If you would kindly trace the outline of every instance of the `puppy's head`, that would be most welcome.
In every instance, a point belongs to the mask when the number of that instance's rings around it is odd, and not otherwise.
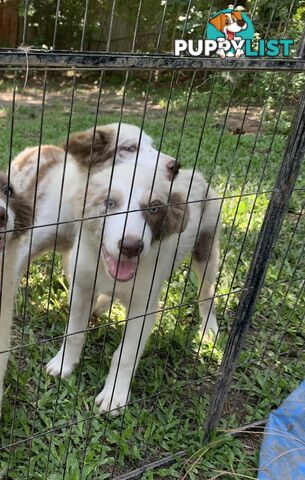
[[[12,239],[16,238],[26,233],[32,222],[33,209],[23,195],[15,192],[13,185],[8,183],[8,177],[0,172],[0,251],[2,251],[4,246],[4,241],[8,242]]]
[[[245,20],[244,20],[240,11],[234,11],[231,13],[221,13],[210,19],[209,21],[217,30],[227,34],[230,32],[234,33],[239,32],[247,27]],[[231,37],[234,38],[234,36]]]
[[[85,216],[95,216],[106,215],[100,221],[90,220],[88,225],[99,240],[101,232],[103,232],[102,246],[102,258],[105,269],[110,276],[120,281],[128,281],[134,277],[138,264],[143,257],[147,256],[160,240],[164,240],[172,235],[177,234],[185,229],[188,219],[188,212],[183,196],[178,193],[170,193],[171,183],[163,172],[158,172],[155,178],[151,169],[138,165],[134,175],[134,166],[123,164],[114,166],[113,176],[110,168],[93,176],[89,186]]]
[[[100,126],[95,129],[90,129],[70,136],[67,146],[68,152],[77,160],[80,165],[88,167],[88,165],[106,167],[114,163],[126,163],[133,164],[137,163],[148,167],[155,170],[157,167],[165,171],[170,180],[174,178],[177,174],[180,166],[178,162],[171,157],[160,152],[154,148],[152,139],[146,133],[136,126],[122,123],[121,125],[117,124],[112,124],[104,126]]]

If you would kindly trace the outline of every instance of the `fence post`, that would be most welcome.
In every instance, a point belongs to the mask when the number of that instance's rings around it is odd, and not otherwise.
[[[220,375],[212,395],[205,425],[205,436],[206,442],[210,438],[211,432],[215,429],[222,412],[225,400],[229,390],[232,378],[236,368],[236,364],[245,339],[259,294],[261,290],[274,245],[278,237],[298,175],[305,152],[305,89],[301,96],[295,115],[283,160],[277,178],[273,192],[271,196],[246,279],[244,288],[239,303],[220,367]]]

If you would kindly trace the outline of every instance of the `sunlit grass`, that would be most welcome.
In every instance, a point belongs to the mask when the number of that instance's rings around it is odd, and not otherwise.
[[[38,435],[31,443],[26,442],[1,452],[0,466],[5,472],[10,458],[8,479],[38,479],[61,480],[65,466],[67,480],[111,478],[113,464],[117,475],[159,458],[163,455],[186,449],[192,454],[203,446],[203,427],[212,385],[220,364],[235,311],[286,144],[290,115],[284,112],[274,139],[273,134],[277,121],[276,114],[268,115],[258,138],[252,133],[239,136],[225,130],[216,118],[222,111],[219,93],[206,113],[207,96],[194,93],[181,138],[186,95],[176,88],[165,128],[162,150],[179,158],[184,167],[197,166],[224,199],[222,212],[223,222],[221,249],[224,260],[218,285],[216,305],[221,331],[217,344],[201,342],[198,336],[199,319],[196,303],[196,287],[193,273],[189,276],[186,262],[172,279],[165,311],[155,327],[133,383],[131,404],[123,417],[114,419],[99,415],[93,403],[95,394],[101,389],[109,367],[112,352],[119,343],[124,316],[121,308],[115,304],[110,320],[107,315],[92,320],[81,365],[69,379],[61,382],[46,376],[45,365],[59,348],[68,313],[67,288],[58,257],[53,272],[50,254],[31,266],[28,295],[25,302],[26,282],[23,278],[17,301],[13,346],[26,345],[22,350],[17,348],[11,358],[6,384],[1,435],[3,445]],[[304,297],[299,298],[300,281],[292,282],[287,293],[288,283],[296,268],[300,276],[305,265],[302,254],[305,232],[304,222],[300,222],[279,278],[279,272],[301,205],[302,193],[296,193],[291,203],[292,212],[287,217],[274,253],[246,347],[242,353],[223,426],[228,427],[265,416],[279,403],[303,375],[303,369],[290,350],[300,348],[305,330],[299,325],[304,309]],[[209,450],[189,473],[189,479],[210,478],[212,470],[225,470],[256,477],[257,445],[246,447],[241,439],[226,438],[224,442]],[[36,86],[37,107],[20,101],[16,105],[12,151],[14,155],[26,146],[38,144],[41,125],[41,90]],[[42,130],[42,143],[60,144],[65,141],[68,131],[71,90],[65,84],[64,97],[55,97],[46,104]],[[144,127],[159,146],[167,102],[166,89],[159,94],[154,91],[148,100],[159,109],[148,108]],[[94,97],[91,103],[85,101],[86,87],[76,91],[71,130],[76,131],[92,127],[95,119]],[[145,89],[127,94],[123,121],[141,125],[144,106]],[[0,116],[0,165],[6,167],[10,154],[11,107],[5,106],[6,117]],[[123,90],[104,87],[98,123],[103,124],[119,120],[120,109],[103,108],[103,104],[111,104],[111,95],[121,99]],[[182,461],[171,467],[144,474],[142,479],[181,478]],[[207,113],[207,121],[200,149],[197,142]],[[252,350],[250,339],[257,340]],[[265,351],[264,362],[260,367],[260,360]],[[182,294],[185,281],[187,285],[183,299]],[[299,183],[305,181],[303,171]]]

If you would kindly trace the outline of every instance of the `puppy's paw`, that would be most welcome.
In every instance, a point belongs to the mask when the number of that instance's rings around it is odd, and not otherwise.
[[[209,342],[213,340],[218,337],[219,333],[219,329],[215,313],[213,310],[211,312],[207,313],[205,310],[201,309],[200,314],[201,312],[201,317],[202,321],[200,329],[200,334],[201,338],[203,335],[203,341],[205,342]]]
[[[60,376],[61,378],[65,378],[67,377],[73,372],[75,364],[67,357],[69,357],[67,353],[65,352],[64,360],[63,357],[62,349],[59,350],[59,351],[51,361],[47,364],[46,369],[47,373],[52,376]]]
[[[200,341],[205,344],[209,344],[211,343],[213,344],[215,340],[216,336],[214,332],[211,330],[209,330],[205,332],[200,332]]]
[[[101,414],[105,412],[110,412],[111,415],[115,417],[124,411],[124,409],[128,403],[129,399],[129,393],[128,388],[121,388],[120,385],[116,385],[114,393],[114,386],[112,382],[108,387],[106,384],[104,388],[95,399],[95,404],[99,407],[99,411]]]

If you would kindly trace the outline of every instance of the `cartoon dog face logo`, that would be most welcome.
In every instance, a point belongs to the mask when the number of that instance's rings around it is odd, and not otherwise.
[[[225,34],[225,38],[231,41],[235,38],[236,34],[247,28],[247,24],[245,20],[244,20],[240,11],[232,11],[232,13],[221,13],[211,19],[210,18],[210,23],[219,31],[223,32]]]
[[[222,40],[226,43],[234,41],[238,42],[245,39],[253,39],[254,31],[252,23],[248,16],[244,13],[245,9],[242,7],[235,7],[233,5],[229,5],[229,7],[210,18],[208,25],[208,30],[207,32],[208,38],[216,40]],[[226,56],[230,57],[234,56],[238,58],[244,54],[244,51],[240,48],[234,49],[227,46],[227,48],[221,48],[221,44],[216,53],[223,58]]]

